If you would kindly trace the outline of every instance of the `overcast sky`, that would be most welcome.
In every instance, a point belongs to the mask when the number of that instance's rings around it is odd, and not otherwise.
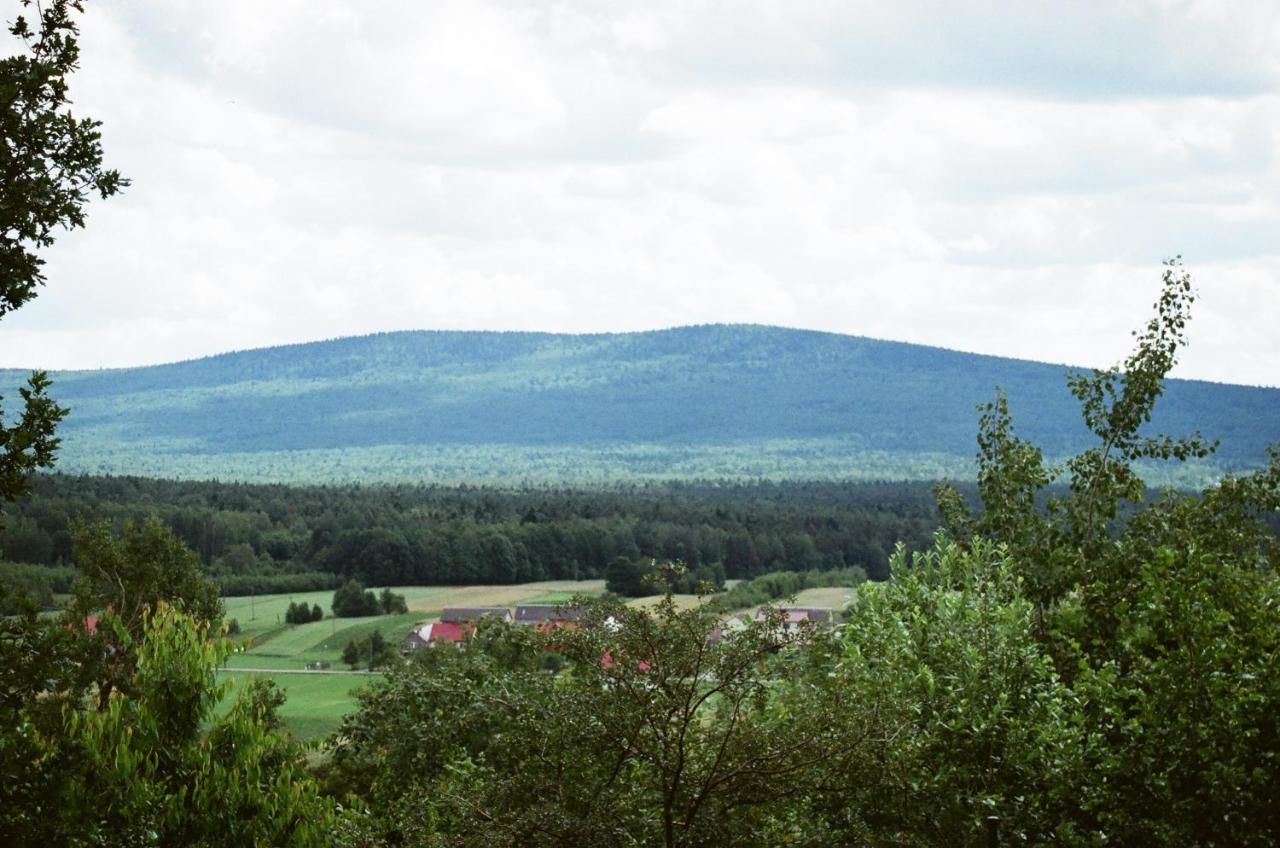
[[[0,326],[0,366],[73,368],[155,363],[238,349],[399,329],[623,331],[712,322],[774,323],[1072,364],[1105,365],[1122,358],[1156,295],[1163,257],[1183,253],[1201,295],[1179,376],[1280,385],[1280,3],[1258,2],[759,2],[354,2],[350,0],[90,0],[73,94],[78,111],[102,120],[107,161],[134,181],[125,194],[90,207],[87,229],[64,236],[48,254],[48,287]]]

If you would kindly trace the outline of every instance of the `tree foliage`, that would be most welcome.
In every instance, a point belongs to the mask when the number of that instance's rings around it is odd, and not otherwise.
[[[98,120],[75,117],[69,109],[69,77],[77,68],[79,52],[75,14],[83,9],[75,0],[51,0],[33,5],[38,17],[33,21],[20,14],[9,27],[10,34],[24,43],[24,51],[0,60],[0,246],[0,318],[31,300],[45,280],[41,252],[53,244],[55,230],[84,227],[84,207],[92,193],[106,199],[128,184],[116,171],[104,168]],[[49,381],[45,373],[37,371],[20,391],[23,409],[16,424],[0,427],[0,500],[15,498],[26,490],[26,478],[34,469],[50,467],[59,441],[53,435],[57,424],[67,412],[48,395]],[[32,9],[32,0],[22,0],[21,8]]]
[[[360,582],[353,579],[336,590],[331,605],[331,611],[335,617],[355,617],[379,615],[382,611],[382,607],[377,598],[372,591],[366,590]]]
[[[318,604],[309,606],[304,602],[291,602],[285,613],[285,622],[291,624],[303,624],[323,620],[323,610]]]
[[[1003,844],[1041,844],[1072,839],[1073,792],[1082,778],[1080,741],[1072,696],[1064,689],[1049,656],[1035,638],[1035,608],[1025,595],[1018,569],[1005,551],[983,541],[967,548],[941,537],[932,550],[909,557],[900,549],[892,559],[893,581],[861,587],[850,609],[843,636],[831,657],[814,659],[829,675],[822,698],[843,697],[846,707],[836,714],[842,733],[863,741],[845,756],[823,761],[824,783],[839,790],[814,802],[811,815],[822,824],[819,832],[834,844],[889,845],[982,845],[997,825]]]
[[[20,14],[9,27],[10,34],[24,42],[28,51],[0,60],[0,91],[5,107],[0,113],[0,125],[5,143],[0,146],[0,170],[4,175],[4,193],[0,216],[0,318],[37,295],[37,287],[44,282],[42,258],[35,252],[53,245],[55,229],[84,227],[84,206],[93,192],[106,199],[128,184],[116,171],[104,168],[98,120],[74,117],[66,107],[70,105],[68,76],[78,68],[78,28],[72,12],[83,12],[82,4],[73,0],[52,0],[35,6],[39,18],[34,23]],[[22,8],[32,8],[32,0],[22,0]]]
[[[687,587],[771,572],[862,568],[872,580],[886,578],[888,555],[899,540],[915,551],[927,547],[939,520],[928,485],[904,483],[653,484],[640,487],[599,487],[585,490],[528,488],[515,490],[469,487],[289,487],[111,477],[48,476],[34,477],[32,495],[13,504],[8,529],[0,541],[0,558],[52,566],[71,560],[70,526],[77,516],[120,524],[154,515],[201,555],[201,562],[228,594],[287,594],[335,588],[353,577],[368,586],[421,585],[602,578],[616,557],[647,565],[650,560],[685,562]]]
[[[336,812],[307,777],[301,753],[279,730],[274,712],[282,697],[267,684],[248,685],[228,711],[218,716],[214,708],[226,688],[215,683],[214,670],[230,648],[212,637],[209,624],[162,602],[145,616],[142,639],[134,645],[120,621],[109,622],[138,660],[129,686],[114,691],[103,709],[87,709],[74,698],[63,699],[61,711],[52,717],[40,698],[24,698],[19,705],[6,704],[7,721],[0,737],[0,765],[7,777],[0,790],[0,827],[11,845],[319,845],[332,827]]]
[[[342,656],[343,662],[347,664],[354,670],[362,664],[370,670],[386,667],[395,660],[396,654],[392,645],[388,642],[380,630],[375,630],[370,634],[349,640],[343,648]]]
[[[404,595],[392,592],[390,588],[386,586],[379,595],[379,606],[383,614],[402,614],[408,611],[406,601]]]
[[[145,617],[161,600],[169,603],[216,629],[221,624],[223,609],[217,584],[203,575],[198,556],[155,519],[149,519],[139,525],[126,524],[119,535],[105,522],[79,526],[74,534],[74,558],[83,576],[73,587],[73,613],[81,619],[101,611],[110,611],[135,642],[141,641]]]
[[[157,521],[151,518],[140,526],[126,524],[119,537],[106,522],[79,526],[74,537],[74,555],[83,575],[74,584],[70,610],[72,628],[86,630],[90,618],[109,613],[115,626],[97,628],[92,635],[93,650],[100,659],[99,691],[100,705],[105,709],[113,688],[131,685],[136,659],[133,647],[142,643],[147,618],[162,602],[175,606],[216,631],[223,619],[223,608],[217,585],[202,574],[197,556]]]
[[[1057,468],[1046,467],[1038,450],[1016,436],[1001,399],[984,410],[979,439],[981,516],[970,517],[953,491],[940,490],[940,502],[953,534],[962,542],[975,533],[1005,546],[1036,609],[1035,635],[1045,655],[1051,657],[1075,706],[1086,779],[1079,784],[1080,832],[1122,844],[1270,844],[1280,837],[1280,820],[1273,801],[1280,789],[1280,742],[1274,716],[1280,705],[1276,652],[1280,623],[1276,570],[1280,560],[1275,533],[1261,520],[1280,509],[1280,454],[1273,452],[1269,467],[1242,477],[1229,476],[1197,496],[1171,493],[1149,502],[1134,463],[1151,459],[1181,461],[1206,455],[1214,446],[1198,434],[1177,438],[1149,434],[1144,429],[1184,340],[1194,294],[1189,277],[1174,260],[1167,265],[1154,317],[1136,337],[1135,350],[1121,367],[1072,377],[1069,384],[1098,443]],[[1069,493],[1044,498],[1043,487],[1060,472],[1068,477]]]
[[[803,796],[814,761],[845,746],[826,715],[798,726],[773,709],[769,688],[786,684],[805,633],[788,631],[775,615],[720,642],[717,616],[704,609],[680,610],[669,594],[652,611],[601,602],[585,603],[580,627],[547,634],[487,622],[465,649],[434,648],[392,674],[390,681],[361,695],[362,709],[340,729],[335,757],[349,785],[361,785],[381,816],[368,824],[373,838],[417,844],[502,844],[683,845],[760,844],[775,822],[769,810],[782,799]],[[552,647],[564,658],[564,671],[556,678],[544,671],[542,657]]]

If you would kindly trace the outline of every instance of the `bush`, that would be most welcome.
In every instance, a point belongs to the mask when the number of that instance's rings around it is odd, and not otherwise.
[[[407,612],[407,605],[404,595],[394,593],[388,588],[384,588],[380,596],[379,601],[383,614],[402,614]]]
[[[621,596],[632,597],[642,597],[658,594],[657,570],[652,560],[631,559],[619,556],[610,563],[606,572],[606,590]]]
[[[344,647],[342,655],[343,662],[355,670],[363,661],[370,670],[386,666],[395,658],[395,651],[378,629],[367,637],[358,637],[349,641]]]
[[[723,564],[719,562],[701,565],[691,569],[679,562],[671,563],[662,563],[654,559],[631,559],[619,556],[610,563],[606,573],[606,590],[616,595],[630,597],[643,597],[656,595],[668,590],[680,594],[710,593],[722,590],[725,582],[725,572]]]
[[[805,589],[835,586],[858,586],[866,582],[867,576],[861,567],[854,566],[830,571],[811,571],[797,572],[783,571],[764,574],[750,581],[737,584],[725,593],[711,600],[709,604],[715,610],[728,611],[766,604],[795,594]]]
[[[355,617],[379,615],[383,610],[377,598],[372,591],[367,591],[359,581],[352,579],[335,591],[334,598],[331,606],[332,614],[336,617]]]
[[[291,603],[288,608],[285,615],[285,621],[290,624],[301,624],[308,623],[312,620],[310,608],[304,603]]]

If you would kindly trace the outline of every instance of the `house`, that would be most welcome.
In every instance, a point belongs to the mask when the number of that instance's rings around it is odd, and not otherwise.
[[[429,645],[436,645],[444,643],[457,645],[463,642],[474,632],[475,626],[473,622],[447,622],[439,621],[426,626],[425,630],[427,634],[426,638]]]
[[[833,611],[829,608],[789,607],[765,607],[758,608],[755,615],[755,621],[765,621],[771,613],[776,614],[780,612],[783,616],[783,625],[786,630],[791,631],[799,628],[806,622],[811,622],[813,626],[823,626],[833,624]]]
[[[576,629],[583,610],[578,607],[555,605],[521,605],[516,608],[515,619],[516,625],[533,627],[540,632],[547,632],[564,628]]]
[[[512,623],[513,619],[511,609],[504,607],[476,607],[472,608],[460,607],[446,608],[442,611],[439,621],[447,623],[469,623],[474,624],[479,621],[482,617],[493,616],[507,623]]]
[[[431,624],[421,624],[415,626],[409,633],[402,642],[401,653],[407,653],[425,647],[430,644]]]
[[[484,618],[493,618],[511,624],[513,617],[510,609],[503,607],[486,607],[464,608],[444,608],[439,620],[425,627],[426,633],[418,631],[428,644],[438,644],[443,643],[458,644],[463,642],[474,633],[477,623]]]

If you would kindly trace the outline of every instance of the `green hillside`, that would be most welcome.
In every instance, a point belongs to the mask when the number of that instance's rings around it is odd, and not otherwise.
[[[641,333],[584,335],[478,332],[401,332],[232,353],[164,366],[55,374],[55,396],[73,411],[62,428],[61,471],[269,481],[597,481],[642,478],[927,478],[968,474],[974,447],[975,405],[992,397],[996,386],[1007,388],[1019,428],[1053,454],[1068,454],[1086,444],[1078,410],[1065,385],[1066,367],[827,333],[757,326],[711,325]],[[1177,434],[1195,425],[1223,442],[1213,466],[1192,469],[1192,475],[1259,464],[1267,443],[1280,441],[1280,390],[1171,380],[1153,426]],[[9,370],[2,382],[13,385],[20,375]]]

